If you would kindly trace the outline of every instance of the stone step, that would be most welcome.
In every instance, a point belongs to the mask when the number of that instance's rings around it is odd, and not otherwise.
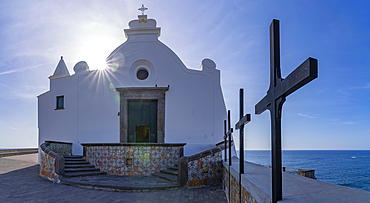
[[[96,168],[92,165],[88,164],[82,164],[78,165],[65,165],[65,168]]]
[[[172,175],[176,175],[177,176],[178,174],[178,170],[168,170],[170,169],[164,170],[163,169],[159,171],[162,173],[171,174]]]
[[[75,172],[65,173],[64,177],[70,177],[85,176],[101,175],[105,175],[107,173],[100,171],[89,171],[85,172]]]
[[[76,172],[91,171],[99,171],[99,169],[93,168],[66,168],[65,171],[65,173]]]
[[[83,156],[77,155],[69,155],[67,156],[67,155],[63,157],[65,158],[85,158]]]
[[[66,160],[64,161],[86,161],[86,159],[84,158],[65,158],[67,157],[63,158]]]
[[[85,161],[81,161],[83,160],[79,161],[65,161],[65,165],[74,165],[85,164],[89,164],[89,162]]]
[[[163,173],[159,172],[161,173],[152,173],[153,177],[154,176],[168,180],[172,182],[177,182],[177,175],[167,174],[168,173]]]
[[[178,170],[178,166],[172,166],[167,169],[174,170]]]

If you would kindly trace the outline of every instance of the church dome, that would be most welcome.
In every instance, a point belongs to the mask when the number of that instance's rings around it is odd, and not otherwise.
[[[87,63],[85,61],[81,61],[79,62],[75,65],[73,69],[74,69],[75,73],[77,73],[85,71],[89,71],[89,67]]]

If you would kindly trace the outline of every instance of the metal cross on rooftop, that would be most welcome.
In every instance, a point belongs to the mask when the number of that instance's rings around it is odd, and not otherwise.
[[[144,15],[145,10],[148,10],[148,8],[144,7],[144,4],[142,4],[142,7],[137,10],[139,10],[143,13],[141,14]]]

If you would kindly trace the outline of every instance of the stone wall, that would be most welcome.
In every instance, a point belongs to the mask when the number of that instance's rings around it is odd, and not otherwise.
[[[239,178],[234,177],[229,171],[225,165],[223,165],[223,172],[222,170],[223,176],[223,187],[225,188],[225,192],[227,197],[231,203],[236,202],[236,203],[240,202],[240,193],[238,192],[240,191],[239,186],[240,185],[238,180]],[[246,189],[242,186],[242,197],[241,195],[242,200],[241,202],[246,203],[257,203],[257,202]],[[230,193],[229,195],[229,191],[230,189]],[[229,178],[230,176],[230,180]]]
[[[72,143],[61,142],[53,141],[45,141],[45,143],[49,143],[49,145],[47,147],[52,151],[58,154],[63,156],[68,155],[72,155]]]
[[[106,172],[110,175],[149,176],[153,173],[158,173],[161,169],[165,169],[176,164],[182,155],[183,151],[183,146],[186,144],[167,144],[149,143],[145,144],[131,143],[123,143],[119,144],[82,144],[84,147],[84,153],[88,162],[98,168]]]
[[[42,150],[40,150],[40,158],[41,156],[40,163],[40,175],[45,178],[51,181],[54,181],[55,175],[55,159],[51,156],[46,153]]]
[[[223,162],[223,184],[227,198],[231,202],[245,202],[249,203],[260,202],[271,202],[272,191],[271,184],[271,169],[267,166],[252,163],[245,161],[244,164],[244,174],[239,174],[239,159],[236,157],[232,157],[231,162],[231,166],[229,166],[229,159],[227,162]],[[283,172],[283,192],[282,190],[283,198],[281,202],[368,202],[370,195],[369,191],[362,190],[340,186],[293,174],[285,172]],[[241,190],[241,201],[239,201],[239,186]]]
[[[61,155],[49,149],[50,142],[47,142],[40,145],[40,176],[54,182],[59,182],[59,175],[64,175],[64,165],[65,161],[63,155]]]
[[[222,177],[222,157],[221,150],[219,151],[206,156],[197,158],[198,159],[193,160],[189,159],[192,157],[189,157],[188,166],[188,186],[190,187],[194,186],[209,185],[220,183],[221,183]]]

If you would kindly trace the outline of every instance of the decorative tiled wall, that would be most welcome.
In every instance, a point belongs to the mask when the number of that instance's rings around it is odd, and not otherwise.
[[[40,175],[50,180],[51,181],[53,181],[55,174],[55,159],[49,155],[47,154],[42,150],[40,150]]]
[[[245,203],[258,203],[251,195],[243,186],[242,189],[242,201],[243,199]]]
[[[239,199],[239,183],[235,177],[231,174],[230,175],[230,183],[229,180],[229,173],[228,169],[224,166],[223,167],[223,183],[227,197],[228,198],[230,203],[237,203],[241,201]],[[257,203],[257,202],[243,186],[242,189],[242,197],[241,195],[242,200],[241,202],[248,203]],[[229,194],[229,183],[230,185],[230,197]]]
[[[191,161],[188,162],[188,185],[189,187],[194,186],[206,185],[207,183],[210,178],[214,178],[220,181],[221,181],[222,175],[222,158],[221,151],[211,155],[213,154]]]
[[[229,194],[229,175],[228,171],[225,167],[224,165],[222,168],[222,173],[223,187],[228,198]]]
[[[161,170],[175,165],[180,157],[180,147],[152,146],[84,146],[86,154],[86,159],[91,164],[97,167],[111,175],[145,176],[148,176]],[[126,163],[132,160],[132,164],[131,166]]]
[[[53,151],[58,154],[61,155],[72,155],[72,142],[71,144],[63,143],[51,142],[47,142],[50,144],[47,147],[52,151]]]

